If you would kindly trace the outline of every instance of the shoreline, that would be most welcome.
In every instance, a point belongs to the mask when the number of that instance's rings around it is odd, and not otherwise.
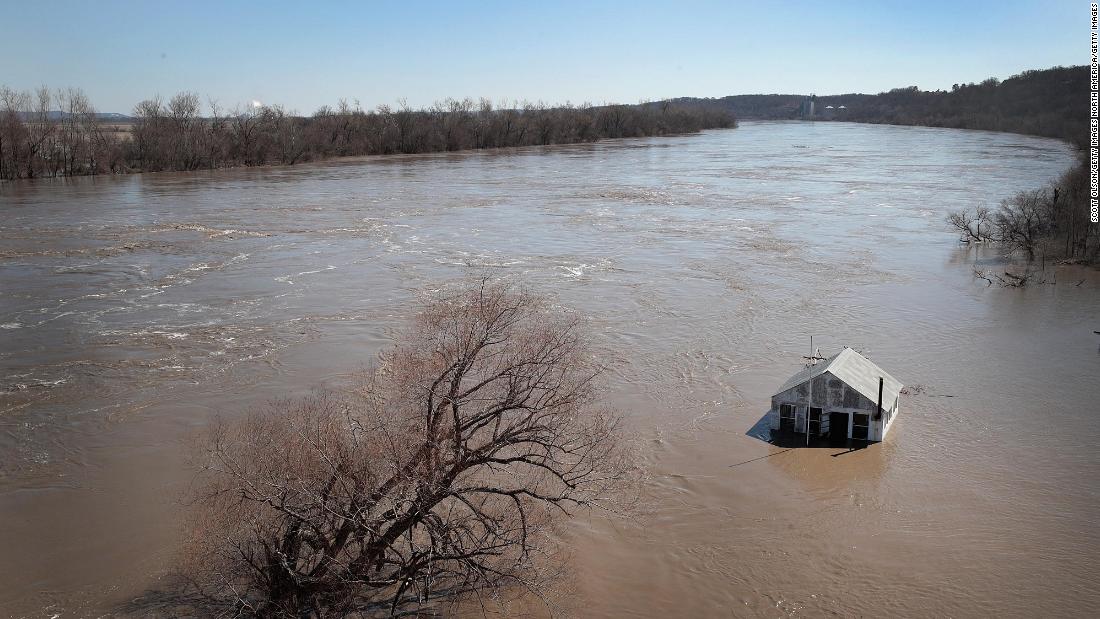
[[[698,131],[625,137],[611,137],[590,141],[565,142],[508,146],[500,146],[453,150],[428,151],[417,153],[397,153],[346,155],[313,159],[291,163],[270,163],[259,165],[242,165],[210,167],[187,170],[139,170],[127,172],[46,176],[27,178],[0,178],[0,187],[20,183],[29,183],[102,177],[113,178],[166,174],[179,174],[213,172],[247,169],[288,169],[314,164],[323,164],[375,159],[394,160],[437,157],[448,155],[466,155],[474,153],[499,153],[505,151],[520,151],[558,147],[573,147],[620,142],[630,140],[638,140],[697,136],[707,131],[717,131],[736,130],[737,126],[731,127],[709,127]]]
[[[572,147],[658,138],[693,137],[708,131],[736,130],[742,122],[761,124],[815,123],[889,126],[901,128],[905,127],[986,133],[1002,135],[1017,135],[1061,142],[1072,148],[1077,158],[1087,154],[1080,145],[1067,138],[1041,135],[1037,134],[962,127],[846,120],[819,120],[807,121],[796,119],[738,118],[733,127],[708,127],[697,131],[625,137],[610,137],[589,141],[563,142],[514,146],[500,146],[452,150],[429,151],[417,153],[398,153],[346,155],[313,159],[291,163],[270,163],[259,165],[240,165],[198,168],[189,170],[137,170],[128,172],[42,176],[30,178],[0,178],[0,187],[26,183],[35,183],[99,177],[114,178],[166,174],[219,172],[244,169],[275,169],[294,168],[311,164],[324,164],[365,160],[395,160],[478,153],[500,153],[506,151],[514,152],[555,147]]]

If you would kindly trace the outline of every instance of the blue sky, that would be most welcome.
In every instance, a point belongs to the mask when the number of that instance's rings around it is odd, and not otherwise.
[[[0,15],[0,83],[16,89],[73,86],[83,88],[100,111],[129,112],[139,100],[189,89],[228,107],[257,100],[309,113],[344,96],[370,107],[404,98],[416,107],[447,97],[542,100],[549,102],[629,102],[678,96],[723,96],[728,94],[877,92],[909,84],[934,89],[993,76],[1003,78],[1026,69],[1088,62],[1088,3],[1068,0],[975,2],[906,1],[664,2],[254,2],[192,0],[185,2],[33,2],[5,0]]]

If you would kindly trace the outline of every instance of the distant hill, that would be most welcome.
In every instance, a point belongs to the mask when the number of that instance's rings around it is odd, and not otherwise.
[[[1079,144],[1087,143],[1089,74],[1087,65],[1026,71],[1002,81],[992,78],[977,84],[957,84],[948,91],[923,91],[914,86],[877,94],[848,94],[816,96],[814,119],[991,130],[1059,138]],[[800,117],[800,105],[808,95],[779,94],[775,95],[737,95],[716,99],[682,98],[674,101],[683,105],[720,105],[730,110],[738,119],[795,119]]]
[[[125,114],[115,113],[96,113],[96,118],[101,121],[116,123],[129,123],[134,122],[134,118]],[[52,121],[59,121],[68,119],[70,115],[65,112],[54,110],[47,113],[48,119]],[[31,112],[22,112],[18,114],[23,122],[33,122],[36,118],[36,114]]]

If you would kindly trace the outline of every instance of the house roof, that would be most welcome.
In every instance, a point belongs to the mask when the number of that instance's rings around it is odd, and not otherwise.
[[[902,383],[883,370],[877,365],[850,348],[845,347],[842,351],[823,361],[799,371],[789,378],[777,391],[776,395],[791,389],[827,372],[832,374],[874,403],[878,398],[878,378],[883,377],[883,405],[891,404],[898,395],[903,387]]]

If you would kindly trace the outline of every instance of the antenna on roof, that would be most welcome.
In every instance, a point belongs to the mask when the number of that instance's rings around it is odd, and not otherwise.
[[[807,360],[807,367],[814,365],[819,361],[826,359],[821,353],[820,347],[815,350],[813,343],[813,337],[811,334],[810,339],[810,354],[802,358]]]

